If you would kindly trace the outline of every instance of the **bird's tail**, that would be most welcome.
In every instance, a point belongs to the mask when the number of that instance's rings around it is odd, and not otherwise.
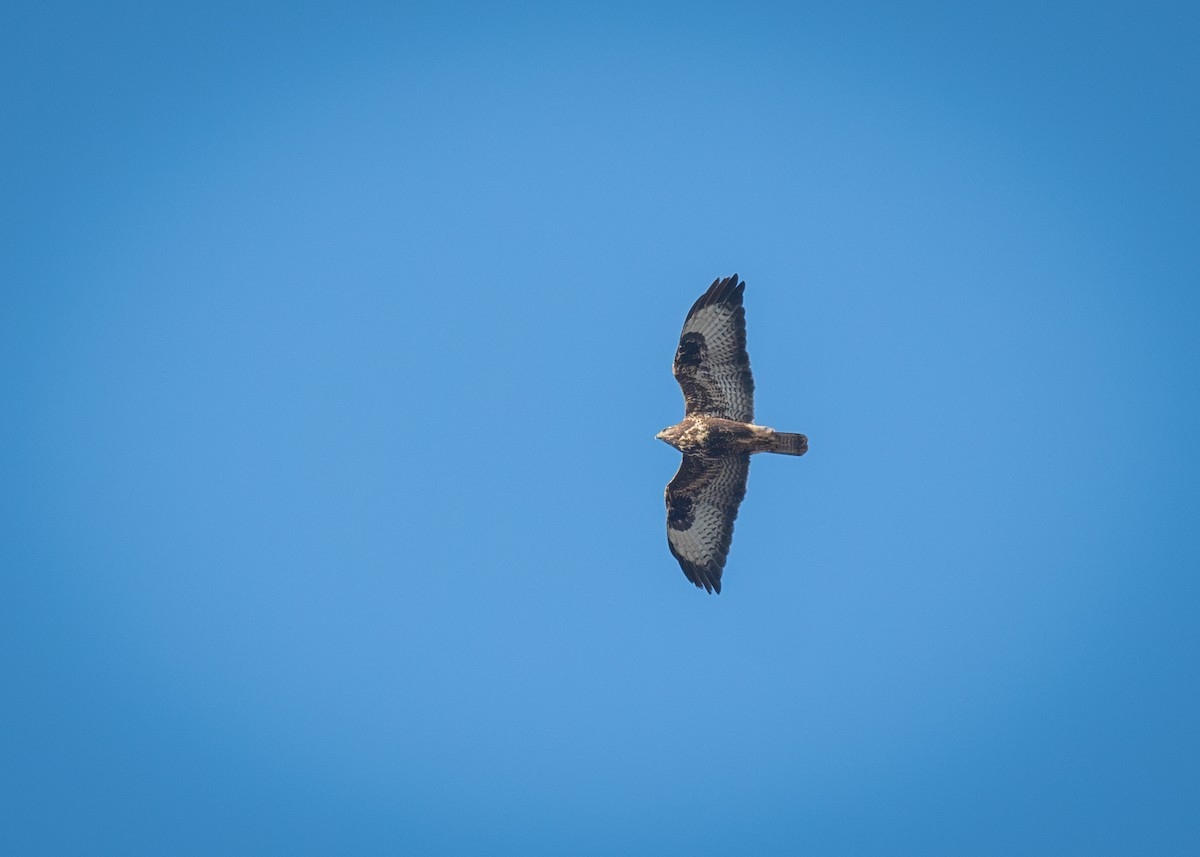
[[[808,439],[804,434],[780,432],[776,431],[772,437],[773,444],[768,451],[781,454],[800,456],[805,454],[808,449]]]

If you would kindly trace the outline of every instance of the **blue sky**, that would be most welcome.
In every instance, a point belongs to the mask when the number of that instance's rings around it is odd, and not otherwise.
[[[3,102],[0,387],[10,408],[0,428],[4,709],[0,842],[10,854],[1171,854],[1200,848],[1198,704],[1198,218],[1197,13],[1185,4],[824,5],[514,7],[206,4],[31,5],[6,11],[0,39]],[[695,591],[666,551],[662,494],[679,456],[653,436],[683,414],[669,366],[685,310],[715,276],[743,275],[759,421],[811,436],[807,457],[755,459],[720,598]]]

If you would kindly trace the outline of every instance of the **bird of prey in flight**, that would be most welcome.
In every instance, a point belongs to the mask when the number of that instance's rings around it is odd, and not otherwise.
[[[746,489],[750,455],[761,451],[801,456],[808,450],[808,439],[802,434],[780,432],[753,423],[753,382],[747,353],[743,301],[744,283],[734,276],[716,280],[688,311],[672,368],[683,393],[686,407],[683,421],[655,435],[684,454],[680,468],[665,490],[668,546],[688,579],[699,588],[720,594],[722,574],[731,542],[734,521]]]

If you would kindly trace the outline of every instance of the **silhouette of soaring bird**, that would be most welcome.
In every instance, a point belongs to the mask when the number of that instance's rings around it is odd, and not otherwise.
[[[668,546],[688,579],[699,588],[720,594],[722,573],[731,543],[734,522],[746,489],[750,456],[761,451],[802,456],[809,444],[804,434],[779,432],[753,423],[754,384],[747,355],[743,295],[745,284],[736,275],[716,281],[692,306],[685,320],[672,370],[683,392],[686,407],[683,421],[655,435],[684,454],[680,468],[665,490]]]

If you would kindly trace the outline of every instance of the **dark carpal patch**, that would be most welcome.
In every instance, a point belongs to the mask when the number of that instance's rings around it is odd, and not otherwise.
[[[667,505],[668,513],[668,526],[672,529],[679,531],[685,531],[691,527],[695,519],[693,501],[691,497],[674,494]]]
[[[680,340],[675,361],[677,367],[695,367],[700,365],[704,356],[706,343],[703,335],[697,332],[691,332],[683,335]]]

